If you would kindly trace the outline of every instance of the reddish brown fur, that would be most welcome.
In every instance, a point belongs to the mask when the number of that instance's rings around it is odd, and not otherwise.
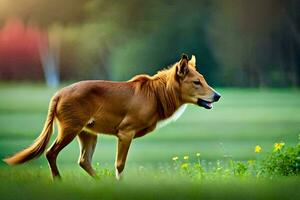
[[[147,75],[139,75],[126,82],[96,81],[82,81],[61,89],[51,100],[47,120],[44,128],[41,134],[33,145],[9,158],[4,160],[9,164],[20,164],[39,156],[45,149],[52,133],[52,127],[54,118],[56,118],[59,126],[59,133],[53,144],[49,149],[46,154],[53,177],[59,177],[59,172],[56,165],[56,159],[59,152],[77,136],[80,144],[81,150],[79,161],[80,166],[87,171],[90,175],[94,176],[95,172],[91,166],[91,162],[95,147],[98,133],[111,134],[118,137],[118,148],[116,162],[116,175],[118,179],[124,168],[128,150],[131,142],[133,138],[140,137],[150,132],[155,128],[158,121],[170,117],[183,103],[192,103],[196,104],[198,99],[202,99],[213,102],[212,97],[214,93],[213,89],[208,86],[202,75],[197,72],[195,66],[195,56],[188,62],[187,57],[183,57],[180,61],[176,63],[170,68],[159,72],[155,75],[151,77]],[[200,80],[202,87],[193,85],[194,80]]]

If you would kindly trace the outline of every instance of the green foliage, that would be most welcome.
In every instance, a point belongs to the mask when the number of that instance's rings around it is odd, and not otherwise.
[[[183,52],[197,55],[197,65],[200,72],[204,74],[210,84],[228,86],[274,86],[278,87],[299,86],[299,52],[298,32],[292,27],[299,27],[297,11],[300,4],[295,1],[242,1],[238,2],[230,1],[225,3],[219,0],[182,2],[181,0],[165,1],[154,0],[141,2],[136,0],[122,1],[88,0],[67,0],[63,1],[55,0],[21,0],[17,1],[4,0],[0,2],[0,26],[13,16],[27,24],[33,23],[43,30],[49,31],[49,35],[56,35],[60,44],[60,62],[61,76],[63,80],[102,79],[127,80],[138,73],[152,74],[158,70],[175,62]],[[15,70],[14,74],[19,73],[25,79],[31,78],[19,70]],[[17,80],[15,76],[9,79]],[[282,12],[283,7],[286,11]]]
[[[235,176],[244,176],[246,173],[248,169],[248,167],[244,162],[238,161],[232,161],[233,165],[232,163],[233,171]]]
[[[262,199],[270,199],[274,200],[289,199],[293,199],[300,195],[299,186],[300,188],[300,177],[294,177],[270,179],[232,178],[226,178],[220,177],[217,179],[210,179],[202,181],[188,178],[174,173],[170,174],[164,173],[160,173],[157,169],[152,170],[148,168],[141,172],[137,173],[127,169],[123,180],[117,181],[112,177],[93,179],[76,168],[70,167],[64,172],[62,181],[58,181],[52,182],[50,177],[48,168],[41,168],[33,166],[21,166],[17,168],[6,168],[2,167],[0,171],[0,180],[4,182],[0,186],[1,199],[39,200],[37,199],[50,200],[71,199],[78,200],[82,199],[87,200],[103,199],[108,200],[112,199],[116,200],[127,199],[133,200],[168,199],[176,200],[189,199],[241,199],[245,200]]]
[[[113,177],[114,175],[113,171],[111,169],[103,167],[101,167],[99,162],[97,162],[96,165],[95,169],[97,174],[97,176],[101,178],[102,177]]]
[[[285,148],[285,143],[275,143],[273,151],[270,153],[266,154],[262,157],[258,157],[257,160],[240,161],[236,161],[231,159],[222,161],[218,160],[212,165],[204,167],[203,164],[206,160],[201,160],[199,156],[197,156],[197,162],[194,163],[185,158],[190,156],[184,156],[183,160],[178,158],[178,156],[171,158],[174,162],[174,166],[173,170],[185,176],[187,176],[193,179],[212,179],[236,177],[258,177],[271,178],[274,176],[284,176],[299,175],[300,163],[300,143],[290,147]],[[255,153],[260,153],[261,151],[257,152]]]
[[[268,154],[263,160],[262,163],[262,168],[263,172],[268,174],[271,175],[281,175],[285,176],[294,175],[299,175],[300,173],[300,143],[299,143],[293,147],[288,147],[286,148],[284,147],[281,149]]]

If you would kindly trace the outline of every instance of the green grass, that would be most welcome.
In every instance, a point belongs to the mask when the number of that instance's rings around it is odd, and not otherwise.
[[[118,182],[110,177],[97,180],[92,180],[78,170],[73,169],[65,173],[63,181],[51,183],[48,172],[49,171],[32,167],[27,168],[3,169],[0,171],[1,180],[5,180],[0,188],[1,199],[42,199],[46,200],[51,199],[128,199],[132,200],[137,199],[250,199],[296,199],[299,194],[300,179],[296,177],[285,178],[270,180],[258,180],[250,178],[244,179],[237,178],[223,179],[211,181],[193,181],[179,176],[161,175],[157,177],[157,171],[148,170],[142,173],[129,171],[124,180]]]
[[[201,152],[202,160],[212,161],[221,160],[226,156],[236,160],[242,160],[255,159],[254,146],[258,144],[263,147],[263,153],[271,149],[274,143],[283,141],[288,145],[297,144],[300,131],[300,91],[288,89],[265,90],[251,89],[218,89],[222,96],[220,102],[216,103],[213,110],[207,110],[191,105],[178,121],[134,141],[130,150],[125,171],[125,178],[121,183],[117,182],[111,177],[105,177],[96,181],[90,179],[77,164],[79,150],[76,139],[60,153],[58,165],[64,179],[63,183],[51,183],[47,164],[44,157],[24,165],[16,167],[8,167],[1,161],[0,166],[0,194],[8,199],[30,199],[58,197],[62,198],[85,199],[108,198],[119,199],[126,196],[130,199],[136,199],[141,196],[154,199],[162,198],[173,199],[194,198],[203,197],[203,199],[218,197],[226,198],[243,196],[247,199],[259,198],[286,199],[293,199],[290,194],[299,194],[299,177],[281,178],[274,180],[258,180],[250,178],[240,179],[235,178],[223,180],[205,181],[196,181],[176,175],[160,173],[165,167],[172,164],[171,157],[176,156],[193,155],[197,152]],[[37,137],[43,126],[47,111],[49,100],[56,90],[46,88],[42,85],[20,84],[0,84],[0,157],[2,158],[15,152],[27,146]],[[94,157],[93,163],[100,163],[101,168],[113,169],[116,145],[116,137],[100,135]]]

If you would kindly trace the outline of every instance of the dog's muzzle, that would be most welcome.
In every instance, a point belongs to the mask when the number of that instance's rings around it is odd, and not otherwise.
[[[197,102],[198,105],[207,109],[211,109],[212,107],[212,102],[210,102],[200,99],[198,99]]]
[[[213,98],[212,97],[213,101],[210,102],[199,98],[197,101],[197,103],[198,105],[207,109],[211,109],[213,107],[212,103],[215,102],[219,101],[219,100],[221,96],[221,95],[216,92],[215,91]]]

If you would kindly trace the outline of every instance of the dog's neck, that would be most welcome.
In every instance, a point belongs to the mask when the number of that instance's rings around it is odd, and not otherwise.
[[[153,76],[143,75],[139,75],[132,78],[129,82],[139,82],[139,89],[142,90],[145,95],[151,97],[155,98],[157,102],[157,112],[159,116],[159,120],[162,120],[168,118],[183,104],[181,100],[180,90],[179,89],[179,85],[176,79],[176,70],[174,67],[160,71]]]
[[[179,85],[176,79],[176,72],[174,67],[160,71],[156,74],[148,79],[147,83],[148,87],[152,94],[154,94],[157,101],[157,111],[159,115],[159,120],[162,120],[168,118],[173,115],[176,110],[182,105],[180,92],[179,89]]]
[[[178,87],[176,87],[175,83],[172,83],[173,80],[170,80],[169,74],[168,74],[160,73],[162,74],[157,74],[155,78],[150,81],[152,86],[152,91],[155,95],[157,100],[157,109],[159,116],[160,120],[168,118],[174,114],[174,113],[182,104],[180,101],[181,97],[179,95]]]

